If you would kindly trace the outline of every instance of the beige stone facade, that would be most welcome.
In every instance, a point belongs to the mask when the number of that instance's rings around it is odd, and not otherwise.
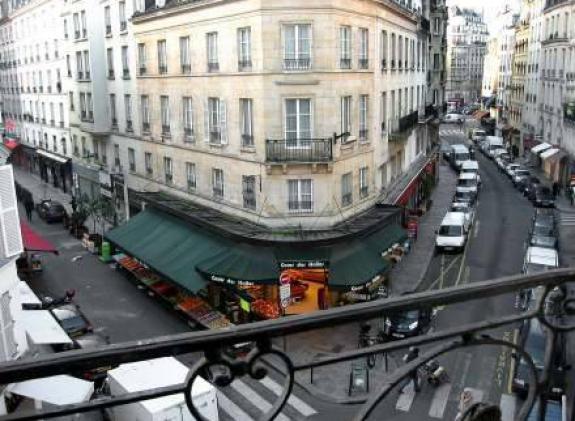
[[[191,3],[150,11],[135,17],[132,22],[137,48],[136,67],[144,69],[137,77],[137,97],[132,111],[139,115],[140,125],[134,130],[139,137],[119,145],[122,165],[130,168],[128,180],[131,187],[143,191],[163,190],[209,206],[271,226],[300,225],[310,227],[328,226],[373,205],[392,182],[426,151],[426,140],[416,131],[418,111],[422,115],[426,104],[427,38],[419,35],[418,17],[412,12],[388,1],[352,1],[324,0],[315,2],[293,1],[287,9],[283,1],[243,1]],[[350,134],[334,141],[333,136],[344,132]],[[399,136],[400,128],[410,128]]]

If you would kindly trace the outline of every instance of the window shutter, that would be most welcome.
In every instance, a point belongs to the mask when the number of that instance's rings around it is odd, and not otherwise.
[[[0,169],[0,258],[7,258],[18,255],[23,251],[22,240],[20,230],[20,224],[14,186],[14,180],[11,166],[2,166]]]
[[[209,122],[209,117],[210,119],[209,112],[209,101],[206,99],[204,103],[204,142],[209,143],[210,138],[209,127],[210,129]]]
[[[219,104],[219,117],[220,123],[221,139],[221,143],[223,144],[227,144],[228,142],[227,133],[226,104],[224,100],[220,99]]]

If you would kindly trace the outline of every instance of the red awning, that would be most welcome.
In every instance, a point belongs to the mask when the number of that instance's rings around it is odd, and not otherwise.
[[[50,242],[42,237],[37,233],[24,221],[20,221],[21,233],[25,251],[46,252],[58,254],[58,252],[54,245]]]
[[[6,139],[4,142],[4,144],[8,149],[13,150],[20,145],[19,144],[17,141],[16,141],[12,139]]]

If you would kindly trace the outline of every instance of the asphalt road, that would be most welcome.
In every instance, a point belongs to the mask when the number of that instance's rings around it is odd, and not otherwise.
[[[529,223],[533,213],[532,207],[497,168],[495,164],[476,151],[483,186],[477,204],[475,221],[465,250],[459,254],[449,254],[437,253],[432,260],[420,289],[424,290],[442,288],[495,278],[521,272],[524,253],[524,243],[527,239]],[[373,419],[416,420],[453,419],[457,413],[460,394],[465,387],[473,388],[484,400],[498,404],[510,411],[516,402],[510,391],[510,366],[512,360],[508,349],[486,346],[451,352],[440,360],[450,374],[451,382],[437,389],[425,385],[420,393],[416,394],[409,387],[401,394],[396,391],[379,407]],[[496,317],[514,312],[515,296],[506,295],[469,303],[448,306],[439,310],[432,329],[439,330],[491,317]],[[440,130],[441,140],[451,144],[465,142],[464,135],[453,127],[443,125]],[[516,330],[513,326],[488,332],[495,337],[513,339]],[[446,164],[440,170],[451,171]]]

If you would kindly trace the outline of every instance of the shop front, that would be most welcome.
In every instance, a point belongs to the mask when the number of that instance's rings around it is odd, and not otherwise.
[[[17,166],[30,173],[39,174],[39,159],[35,147],[24,144],[20,144],[20,146],[14,152],[12,156],[12,164]]]
[[[406,233],[400,225],[401,212],[398,208],[381,224],[364,233],[319,242],[291,241],[287,242],[228,236],[149,206],[124,224],[106,233],[105,237],[117,250],[114,257],[120,267],[156,295],[169,297],[169,306],[177,308],[197,325],[205,328],[276,318],[287,315],[308,313],[337,306],[376,299],[386,296],[389,269],[406,250]],[[201,311],[194,310],[199,306]]]
[[[37,149],[36,152],[39,163],[39,173],[41,178],[44,182],[52,184],[54,187],[62,189],[63,192],[67,192],[71,190],[72,184],[72,168],[70,159],[68,157],[41,149]]]
[[[567,184],[568,172],[567,153],[558,148],[551,147],[541,153],[540,156],[542,163],[542,168],[547,175],[553,182],[557,182],[562,185]]]
[[[435,153],[416,174],[411,179],[393,204],[403,207],[408,213],[407,217],[411,214],[421,215],[426,212],[429,205],[429,201],[438,176],[438,157]]]

